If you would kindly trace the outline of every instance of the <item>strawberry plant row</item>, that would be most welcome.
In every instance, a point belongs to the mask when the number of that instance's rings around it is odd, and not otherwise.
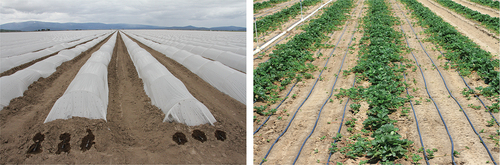
[[[286,2],[291,0],[270,0],[268,1],[255,3],[253,6],[254,9],[254,13],[256,13],[261,10],[267,8],[274,6],[276,4]]]
[[[425,28],[425,32],[430,35],[429,40],[440,46],[445,50],[445,58],[451,61],[452,68],[456,68],[463,76],[469,75],[473,72],[475,72],[490,86],[486,87],[480,87],[481,93],[486,96],[498,95],[500,86],[500,72],[496,71],[499,65],[499,59],[493,59],[491,53],[484,50],[467,37],[459,33],[455,28],[438,16],[433,13],[430,9],[424,6],[416,0],[400,0],[413,11],[412,15],[418,19],[418,24]]]
[[[275,50],[269,55],[270,59],[266,62],[260,64],[254,71],[254,101],[276,101],[278,96],[278,92],[284,89],[286,85],[290,84],[294,80],[300,81],[302,78],[301,74],[304,74],[306,78],[312,78],[311,74],[306,72],[313,70],[318,67],[311,64],[305,65],[306,61],[313,61],[314,59],[311,50],[316,49],[317,45],[329,38],[325,34],[332,32],[334,30],[338,30],[338,26],[344,24],[348,17],[348,13],[353,6],[352,0],[338,0],[325,9],[324,13],[318,18],[313,20],[302,29],[305,31],[293,37],[290,41],[285,44],[278,45],[276,50]]]
[[[500,18],[498,17],[493,17],[489,15],[485,14],[481,14],[480,12],[473,10],[469,9],[469,8],[455,2],[451,0],[436,0],[438,3],[448,8],[449,8],[458,13],[469,19],[475,20],[479,22],[487,28],[494,31],[499,34],[500,30]]]
[[[283,23],[288,21],[289,19],[294,17],[300,14],[301,9],[300,7],[300,3],[296,3],[290,7],[282,10],[271,15],[265,16],[265,17],[261,19],[256,21],[254,25],[254,30],[256,25],[258,29],[257,31],[257,35],[259,35],[272,30],[276,30],[278,26],[279,26]],[[321,2],[321,0],[304,0],[302,3],[302,7],[306,7],[315,5]]]
[[[499,1],[491,0],[470,0],[470,1],[483,5],[488,6],[495,9],[500,10],[500,3]]]
[[[369,9],[367,14],[364,18],[364,29],[365,33],[360,42],[360,52],[361,56],[356,66],[349,71],[360,75],[360,79],[370,82],[370,86],[365,88],[361,86],[341,90],[337,97],[347,96],[355,102],[365,101],[369,104],[369,108],[367,112],[368,118],[363,122],[364,130],[364,135],[355,134],[348,139],[352,139],[339,151],[348,157],[355,159],[359,157],[367,157],[374,161],[381,161],[385,164],[403,157],[408,151],[408,149],[413,142],[403,138],[396,132],[400,130],[393,125],[396,121],[389,118],[390,114],[402,108],[409,99],[402,96],[406,85],[403,81],[403,75],[406,68],[395,63],[405,59],[401,56],[403,46],[401,42],[402,34],[391,27],[400,22],[393,16],[384,0],[368,0]],[[369,134],[371,138],[364,136]],[[332,148],[333,151],[337,150]]]

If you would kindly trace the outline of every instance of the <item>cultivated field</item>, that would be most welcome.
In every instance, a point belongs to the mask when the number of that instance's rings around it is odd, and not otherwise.
[[[89,31],[84,35],[66,36],[64,40],[54,44],[66,44],[74,42],[67,39],[89,38],[79,43],[30,60],[2,73],[0,79],[2,106],[0,113],[0,163],[96,163],[100,164],[153,163],[197,164],[202,163],[228,164],[245,163],[245,113],[244,94],[244,89],[237,89],[245,79],[245,73],[211,59],[189,52],[191,49],[173,46],[178,44],[199,43],[203,42],[217,56],[241,55],[244,47],[244,33],[150,30],[106,31]],[[208,67],[202,72],[193,72],[190,63],[177,60],[183,57],[203,66],[217,66],[217,70],[212,70]],[[152,45],[148,35],[170,39],[171,42]],[[32,32],[2,33],[2,50],[4,35],[24,35]],[[17,47],[36,43],[26,39],[18,42]],[[215,82],[208,81],[210,76],[219,76],[219,81]],[[217,83],[223,83],[228,89],[218,88]],[[238,43],[238,45],[229,45],[222,42]],[[59,35],[64,35],[57,32],[49,32]],[[169,53],[178,55],[173,58]],[[17,45],[10,45],[14,50]]]
[[[339,0],[326,1],[304,0],[303,5],[312,4],[303,8],[304,16],[303,23],[299,10],[283,7],[300,3],[286,0],[255,12],[257,31],[254,35],[254,118],[253,122],[254,130],[254,164],[355,164],[364,163],[413,164],[497,164],[500,158],[499,133],[499,53],[499,10],[479,3],[489,4],[488,0]],[[274,15],[259,17],[272,8]]]

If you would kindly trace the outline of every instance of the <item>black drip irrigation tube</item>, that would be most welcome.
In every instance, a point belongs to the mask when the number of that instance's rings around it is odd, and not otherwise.
[[[345,25],[344,30],[339,39],[339,40],[335,46],[335,47],[330,54],[326,63],[325,62],[325,67],[328,62],[328,61],[332,55],[334,50],[335,50],[341,39],[346,29],[348,21],[346,23],[346,27]],[[274,109],[278,109],[281,105],[286,99],[289,95],[298,82],[298,80],[291,88],[287,94],[277,107]],[[260,129],[269,119],[272,115],[273,114],[269,115],[267,119],[255,130],[253,134],[255,135]],[[318,55],[322,48],[320,48],[317,53]],[[355,13],[356,9],[353,11],[353,15]],[[335,32],[331,34],[330,37],[333,36],[333,35]],[[269,59],[265,61],[266,63]],[[325,43],[326,44],[328,41],[325,42]],[[359,1],[358,4],[359,6]],[[255,104],[255,101],[254,102]]]
[[[289,95],[298,82],[299,81],[296,81],[287,94],[277,107],[274,109],[278,109],[281,105],[286,99]],[[255,130],[253,134],[255,135],[260,129],[269,119],[273,114],[270,114],[262,124]],[[330,37],[333,36],[333,35],[335,32],[331,34]],[[318,51],[318,54],[321,50],[321,47]],[[266,62],[270,61],[269,60],[269,59],[265,61]],[[326,44],[328,41],[325,42],[325,43]],[[283,40],[282,38],[280,41]],[[254,103],[257,101],[252,102]],[[309,63],[311,63],[310,61]]]
[[[443,123],[446,130],[451,143],[451,155],[452,163],[456,165],[453,154],[454,148],[453,140],[451,136],[450,131],[449,131],[445,121],[444,120],[442,114],[441,114],[439,109],[436,103],[430,94],[428,90],[427,85],[425,78],[425,77],[421,68],[418,62],[418,61],[413,53],[413,51],[410,52],[413,57],[414,58],[417,65],[416,66],[418,67],[424,81],[425,88],[427,93],[429,97],[432,101]],[[407,44],[409,48],[411,48],[408,42],[407,40]],[[403,27],[401,30],[403,31]]]
[[[474,94],[475,97],[480,101],[484,108],[488,111],[491,116],[495,121],[497,124],[497,126],[500,126],[499,122],[497,120],[494,115],[493,115],[491,111],[487,110],[489,109],[485,104],[480,98],[478,95]],[[460,74],[460,71],[456,71],[459,73],[459,75],[463,81],[464,83],[468,88],[468,89],[472,89],[468,84],[464,78]],[[441,55],[446,56],[439,50],[437,51],[439,51]],[[447,58],[446,60],[449,62],[449,61]],[[422,29],[423,31],[423,28]]]
[[[438,72],[449,94],[460,108],[465,116],[469,124],[473,130],[476,135],[478,136],[486,150],[493,163],[496,165],[496,163],[488,148],[483,140],[479,134],[475,129],[467,114],[461,105],[458,101],[452,94],[447,85],[446,82],[439,69],[435,64],[432,59],[427,52],[425,48],[422,44],[418,36],[411,25],[410,21],[405,17],[408,22],[411,29],[415,35],[417,40],[418,40],[420,45],[429,59],[430,59],[432,63]],[[399,10],[400,8],[398,4]],[[409,45],[408,43],[408,47],[410,47]],[[452,152],[452,156],[453,158],[453,154]],[[415,60],[417,60],[416,57]],[[426,89],[427,91],[427,86]]]
[[[323,104],[318,113],[318,115],[313,128],[308,136],[307,136],[302,145],[294,160],[293,164],[296,164],[296,162],[298,159],[301,153],[301,152],[307,141],[309,139],[313,133],[316,127],[318,122],[321,115],[321,113],[324,107],[328,102],[328,100],[332,97],[334,88],[336,85],[336,83],[340,74],[340,73],[342,70],[345,58],[346,57],[349,50],[350,49],[346,49],[346,51],[342,60],[341,65],[337,74],[335,77],[335,80],[328,97]],[[357,21],[351,37],[347,47],[349,47],[350,46],[355,33],[356,33],[357,28],[359,21]],[[344,113],[345,115],[345,109],[348,103],[349,99],[348,100],[344,109]],[[363,10],[363,8],[362,7],[359,14],[360,16]],[[345,116],[343,115],[341,124],[339,125],[343,125],[342,124],[344,117]],[[354,86],[356,81],[354,78],[354,81],[353,86]],[[359,7],[359,3],[362,1],[359,1],[358,4]],[[348,23],[349,22],[346,22],[346,26]],[[354,14],[356,8],[353,13]],[[332,53],[333,55],[333,50]]]
[[[297,109],[289,122],[285,129],[278,137],[273,143],[263,159],[262,160],[260,164],[261,165],[263,164],[265,159],[266,159],[270,152],[273,148],[275,144],[276,144],[280,137],[284,135],[293,121],[297,113],[303,105],[308,99],[315,87],[315,85],[316,85],[324,70],[322,70],[319,75],[310,91],[307,96]],[[328,63],[328,62],[336,48],[347,28],[345,28],[344,27],[344,31],[343,31],[339,40],[334,48],[331,53],[325,64],[325,67]],[[348,20],[347,22],[346,20],[346,27],[347,27]],[[345,56],[344,57],[342,63],[344,62]]]
[[[417,128],[418,133],[419,135],[419,139],[421,144],[422,150],[423,148],[423,153],[426,164],[429,165],[428,159],[429,160],[426,153],[425,146],[423,142],[419,126],[418,121],[418,120],[415,110],[411,101],[412,100],[409,100],[414,116]],[[405,89],[408,96],[409,94],[409,92],[407,87],[405,87]],[[404,78],[404,82],[406,83],[406,78],[405,73],[403,74]],[[406,39],[406,40],[408,44],[408,40]],[[406,37],[405,35],[405,39]]]
[[[409,101],[414,115],[417,128],[418,133],[419,135],[419,139],[421,144],[422,150],[423,148],[423,153],[426,164],[429,165],[429,160],[426,153],[425,146],[422,139],[421,133],[419,127],[418,119],[414,108],[412,103],[410,99]],[[410,47],[409,42],[407,37],[405,34],[405,39],[408,46],[409,49]],[[407,87],[405,85],[405,88],[407,95],[410,95]],[[403,74],[405,83],[406,83],[406,73]],[[402,24],[400,24],[402,33],[404,33]],[[395,11],[395,13],[397,17],[397,13]],[[413,52],[410,53],[413,55]]]

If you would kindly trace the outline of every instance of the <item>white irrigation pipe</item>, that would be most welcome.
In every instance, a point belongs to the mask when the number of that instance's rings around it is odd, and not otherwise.
[[[55,103],[45,120],[44,123],[59,119],[68,119],[74,117],[74,116],[92,119],[102,119],[106,120],[107,109],[108,105],[108,96],[109,92],[108,87],[107,67],[111,59],[113,51],[116,41],[117,33],[116,32],[107,42],[101,46],[99,50],[93,53],[87,61],[81,68],[64,93]]]
[[[257,54],[258,53],[262,50],[264,49],[278,39],[301,23],[306,20],[329,3],[333,1],[334,0],[331,0],[327,2],[314,11],[303,19],[302,19],[293,25],[285,31],[281,33],[266,43],[261,47],[256,49],[253,53],[253,55]]]

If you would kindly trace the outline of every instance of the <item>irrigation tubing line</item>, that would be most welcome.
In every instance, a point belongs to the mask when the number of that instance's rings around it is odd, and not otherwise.
[[[495,121],[496,122],[499,127],[500,125],[497,120],[491,112],[492,111],[487,110],[489,109],[479,97],[478,95],[474,94],[475,97],[481,102],[483,106],[489,113]],[[468,88],[468,89],[472,89],[467,83],[465,80],[460,74],[460,71],[456,71],[459,73],[459,75],[462,79],[464,83]],[[439,52],[443,55],[444,55],[440,50]]]
[[[413,106],[413,104],[410,99],[409,101],[415,118],[417,129],[419,135],[419,139],[421,144],[422,150],[423,148],[423,153],[426,164],[429,165],[429,160],[426,153],[425,146],[423,142],[419,126],[419,124],[417,116],[415,110]],[[409,42],[407,37],[405,34],[405,39],[408,46],[410,48]],[[405,85],[405,88],[407,95],[410,95],[407,87]],[[406,73],[403,74],[405,83],[406,83]],[[401,23],[401,29],[402,33],[404,33],[403,28]],[[395,13],[397,17],[397,13],[395,11]],[[413,53],[412,54],[413,56]]]
[[[274,109],[278,109],[283,102],[284,102],[298,82],[298,80],[291,88],[287,94],[277,107]],[[255,135],[260,129],[269,119],[273,114],[271,114],[271,116],[270,114],[263,123],[255,130],[253,134]],[[317,53],[318,55],[319,53],[322,49],[323,48],[321,48],[320,48]],[[353,11],[353,15],[354,14],[357,8]],[[334,33],[333,33],[329,36],[331,37]],[[330,58],[331,56],[333,52],[330,54]],[[347,23],[345,27],[345,28],[347,27]],[[269,59],[265,61],[266,63]],[[329,41],[325,42],[325,45],[327,42]],[[338,41],[337,45],[339,43]],[[340,40],[342,37],[341,35],[341,37]],[[358,3],[359,5],[359,2]],[[343,36],[343,33],[342,34]],[[326,64],[325,65],[326,67]],[[255,101],[254,102],[255,104]]]
[[[291,92],[298,82],[299,81],[296,81],[287,94],[277,107],[273,109],[278,109],[281,105],[287,98]],[[253,134],[255,135],[260,129],[270,118],[273,114],[270,114],[262,124],[255,130]],[[334,30],[334,33],[331,34],[330,37],[331,38],[335,32]],[[319,49],[317,55],[321,50],[321,48]],[[269,61],[269,59],[265,61],[265,62]],[[327,41],[326,41],[325,44],[329,42]],[[310,61],[309,63],[311,63]],[[255,101],[254,102],[255,104]]]
[[[453,152],[454,150],[454,146],[452,138],[445,121],[444,120],[442,114],[441,114],[439,109],[436,103],[430,94],[428,90],[427,85],[425,78],[425,77],[421,68],[418,62],[418,61],[413,53],[413,51],[412,51],[410,52],[415,60],[415,61],[424,81],[425,88],[427,93],[429,97],[433,102],[434,106],[435,106],[438,113],[443,123],[446,130],[451,143],[451,156],[453,164],[457,165],[456,164],[454,160]],[[409,48],[410,48],[408,41],[407,43]]]
[[[283,102],[284,102],[298,82],[298,80],[291,88],[287,94],[277,107],[274,109],[278,109]],[[273,114],[272,114],[270,115],[269,115],[267,119],[255,130],[253,134],[255,135],[260,129],[269,119]],[[334,33],[331,34],[330,37],[331,38],[335,32],[334,30]],[[321,50],[322,48],[319,49],[317,55]],[[266,62],[268,62],[270,58],[265,61]],[[327,41],[326,41],[325,44],[329,42]],[[308,62],[311,63],[313,62]],[[255,100],[254,103],[256,102]]]
[[[308,99],[315,87],[324,70],[322,70],[319,75],[310,91],[304,100],[297,109],[289,122],[285,129],[277,138],[273,143],[263,159],[262,160],[260,164],[263,164],[265,159],[266,159],[270,152],[273,148],[276,143],[282,135],[284,135],[293,121],[297,113],[303,105]],[[326,66],[328,62],[336,48],[347,28],[344,28],[344,29],[339,40],[333,50],[326,62],[325,65]],[[346,26],[348,22],[349,21],[346,21]],[[345,57],[345,55],[343,60],[344,62]]]
[[[321,113],[324,107],[328,102],[328,101],[331,97],[333,95],[333,91],[341,71],[342,71],[343,66],[345,58],[346,57],[349,50],[350,49],[346,49],[344,56],[342,60],[341,65],[338,71],[336,77],[335,75],[335,80],[328,97],[323,104],[318,113],[318,115],[314,125],[313,128],[308,136],[307,136],[302,145],[294,160],[293,164],[296,164],[296,162],[298,159],[301,153],[301,152],[307,141],[311,136],[313,133],[316,127],[318,122],[321,115]],[[350,46],[355,33],[356,33],[357,28],[359,21],[356,21],[355,27],[352,34],[349,42],[347,46],[348,47]],[[363,10],[362,9],[364,8],[361,8],[358,18],[361,14]],[[354,80],[353,87],[355,83],[355,78]],[[359,3],[362,1],[359,1],[358,4],[359,7]],[[357,8],[356,8],[353,13],[354,15],[354,13]],[[346,22],[346,26],[348,23],[350,22]],[[343,118],[342,120],[341,124],[342,126]],[[347,100],[346,104],[346,106],[348,102]],[[344,107],[344,111],[345,113],[345,109]],[[347,25],[346,28],[344,29],[347,29]],[[333,50],[332,53],[333,55]],[[325,66],[326,68],[326,63]]]
[[[482,138],[479,134],[474,127],[467,114],[461,105],[458,101],[453,95],[449,89],[444,78],[441,73],[439,69],[435,64],[430,56],[427,52],[425,48],[422,44],[418,36],[411,25],[410,21],[405,17],[408,22],[411,29],[415,35],[417,40],[418,40],[420,45],[429,59],[430,59],[432,63],[437,70],[449,94],[454,100],[460,108],[465,116],[469,124],[473,130],[476,135],[478,136],[486,150],[489,156],[495,165],[496,165],[496,163],[487,146],[486,145],[486,144]],[[408,45],[410,48],[409,44]],[[453,157],[453,152],[452,155]]]
[[[416,122],[417,130],[419,135],[419,139],[421,144],[422,150],[423,148],[423,153],[425,160],[426,164],[429,165],[429,160],[426,154],[425,146],[422,139],[421,133],[419,127],[418,119],[413,105],[411,101],[412,100],[409,100],[414,116]],[[405,89],[408,96],[409,94],[409,92],[407,87],[405,85]],[[404,82],[406,83],[406,77],[405,75],[406,73],[403,74],[404,78]],[[408,40],[405,35],[405,38],[408,44]]]
[[[493,115],[491,111],[487,110],[489,109],[485,104],[480,98],[478,95],[474,94],[475,97],[480,101],[484,108],[488,111],[491,116],[495,121],[497,124],[497,126],[500,126],[499,122],[497,120],[494,115]],[[468,88],[468,89],[472,89],[468,84],[465,79],[464,79],[462,75],[460,75],[460,71],[457,70],[457,71],[459,74],[459,75],[463,81],[464,83]],[[439,50],[437,50],[441,53],[440,54],[444,56],[444,54]],[[446,60],[449,62],[450,62],[447,58]]]
[[[298,80],[291,88],[285,97],[279,104],[275,109],[278,109],[281,105],[286,99],[291,92],[298,82]],[[265,121],[255,130],[253,134],[255,135],[268,120],[269,120],[272,115],[273,114],[269,115]]]

